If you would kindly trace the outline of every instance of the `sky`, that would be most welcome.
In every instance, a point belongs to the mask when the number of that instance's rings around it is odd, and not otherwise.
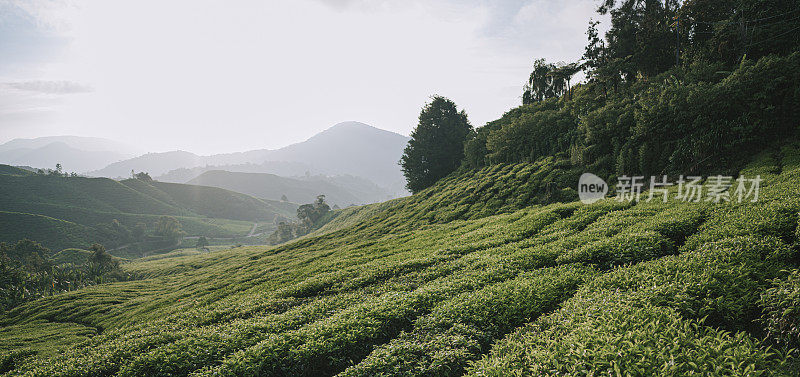
[[[599,19],[596,0],[258,0],[26,0],[0,0],[0,143],[16,138],[62,135],[94,136],[119,140],[151,152],[183,150],[207,154],[281,147],[307,138],[339,122],[354,120],[406,135],[415,127],[420,110],[433,94],[446,96],[466,111],[473,126],[480,127],[521,103],[522,87],[536,58],[568,62],[579,60],[586,42],[586,31],[590,19]]]

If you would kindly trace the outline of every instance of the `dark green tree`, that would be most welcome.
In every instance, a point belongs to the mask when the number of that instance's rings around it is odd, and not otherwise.
[[[293,239],[295,235],[293,226],[285,222],[282,221],[277,224],[277,230],[271,235],[269,239],[270,243],[274,245],[282,243]]]
[[[297,215],[299,222],[297,225],[296,233],[299,235],[303,235],[316,228],[322,218],[331,210],[329,206],[325,201],[325,195],[318,195],[314,203],[300,205],[297,210]]]
[[[147,229],[147,225],[143,222],[139,222],[133,227],[132,232],[132,236],[133,236],[135,240],[139,241],[143,240],[146,234]]]
[[[47,269],[51,266],[47,259],[51,251],[39,243],[28,239],[23,239],[12,245],[0,243],[0,251],[12,266],[20,266],[26,269],[38,271]]]
[[[180,222],[175,218],[170,216],[161,216],[157,221],[155,225],[155,234],[167,240],[174,241],[182,238],[185,234],[182,229]]]
[[[88,270],[91,277],[99,278],[106,274],[119,268],[119,262],[113,259],[111,255],[107,253],[105,248],[102,244],[94,243],[91,248],[92,254],[89,260]]]
[[[200,250],[208,247],[209,243],[206,237],[204,236],[200,236],[197,241],[196,245],[196,249]]]
[[[680,5],[679,0],[604,0],[598,10],[602,14],[609,14],[611,18],[611,28],[606,34],[606,46],[608,58],[605,63],[613,63],[621,78],[627,82],[633,82],[639,75],[647,77],[653,76],[666,70],[675,64],[676,32],[672,25]]]
[[[464,143],[473,130],[464,111],[459,111],[454,102],[444,97],[434,96],[431,102],[424,106],[419,116],[419,122],[414,131],[401,159],[400,164],[407,180],[407,188],[414,193],[418,192],[432,185],[437,181],[457,169],[464,157]]]
[[[152,182],[153,180],[149,174],[150,173],[145,172],[135,173],[135,178],[142,181],[148,182]]]

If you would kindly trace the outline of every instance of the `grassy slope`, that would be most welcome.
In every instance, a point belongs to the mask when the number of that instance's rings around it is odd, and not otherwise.
[[[66,247],[86,247],[93,242],[101,242],[115,247],[115,240],[102,239],[91,230],[99,224],[107,224],[116,219],[129,227],[141,222],[151,227],[160,216],[166,215],[178,218],[187,234],[220,237],[228,237],[247,234],[256,220],[270,224],[276,214],[289,217],[294,215],[294,205],[290,203],[270,202],[225,190],[212,188],[154,182],[150,184],[137,180],[116,181],[104,178],[60,177],[0,174],[0,190],[5,194],[0,196],[0,223],[6,224],[1,241],[12,242],[24,237],[35,239],[54,249]],[[45,220],[47,217],[64,221],[59,223]],[[26,219],[25,223],[18,222],[20,216]]]
[[[796,267],[795,236],[800,199],[800,157],[796,146],[774,156],[764,155],[744,173],[764,177],[759,203],[726,204],[659,202],[631,205],[608,200],[591,205],[572,203],[530,207],[530,195],[520,188],[536,174],[531,164],[499,165],[448,180],[414,197],[343,211],[318,234],[275,248],[254,247],[133,262],[126,268],[152,276],[145,280],[96,286],[27,303],[1,318],[0,351],[27,350],[41,354],[0,358],[12,375],[153,375],[286,375],[329,376],[417,375],[610,374],[619,369],[642,375],[685,375],[695,371],[729,374],[747,369],[769,371],[789,370],[758,338],[760,334],[758,297],[782,269]],[[57,323],[76,335],[58,342],[38,341],[33,334],[47,335]]]
[[[0,211],[0,242],[12,243],[24,238],[33,239],[55,250],[77,245],[82,246],[87,246],[94,242],[105,241],[95,237],[91,228],[78,224],[46,216],[14,212]]]

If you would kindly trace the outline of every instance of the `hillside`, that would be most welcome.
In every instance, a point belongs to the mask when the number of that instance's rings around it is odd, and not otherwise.
[[[141,222],[150,231],[161,216],[171,216],[178,219],[187,234],[226,237],[248,234],[254,222],[262,222],[270,226],[275,216],[293,217],[296,204],[264,200],[222,189],[130,179],[119,182],[105,178],[63,177],[59,176],[0,174],[0,190],[5,194],[0,197],[0,221],[7,225],[0,236],[0,242],[13,242],[25,237],[39,241],[49,248],[56,250],[67,247],[87,248],[92,242],[100,242],[111,247],[136,241],[129,232]],[[18,173],[8,166],[0,168],[3,172]]]
[[[618,368],[652,376],[669,367],[671,376],[711,370],[723,375],[736,374],[743,368],[788,376],[798,365],[772,344],[760,316],[781,321],[782,303],[761,301],[779,293],[769,287],[800,285],[785,271],[798,268],[796,242],[800,204],[800,144],[762,154],[739,173],[762,178],[758,202],[619,202],[611,198],[589,205],[574,202],[539,205],[523,201],[513,189],[496,195],[496,201],[462,202],[478,187],[490,192],[512,185],[533,167],[529,164],[503,164],[456,175],[412,197],[346,210],[315,235],[276,248],[252,247],[132,263],[128,268],[147,273],[149,279],[97,286],[24,304],[1,319],[0,349],[6,352],[8,375],[93,375],[368,376],[383,375],[502,376],[516,373],[606,375]],[[46,340],[55,325],[70,336],[56,342]],[[19,344],[21,333],[32,339]]]
[[[271,174],[261,173],[246,173],[211,170],[204,173],[186,183],[196,185],[217,187],[266,199],[279,200],[285,195],[290,202],[301,203],[312,203],[318,195],[324,194],[329,204],[343,207],[355,204],[371,203],[385,200],[389,194],[369,182],[353,178],[348,182],[344,177],[338,178],[347,188],[335,184],[337,179],[324,177],[299,179],[283,177]]]
[[[58,250],[78,245],[83,246],[91,245],[92,242],[106,242],[113,241],[97,235],[95,230],[88,226],[83,225],[42,215],[14,212],[0,211],[0,228],[4,231],[0,235],[0,242],[12,243],[22,239],[29,239],[36,240],[51,249]]]
[[[351,175],[367,179],[395,193],[401,193],[405,181],[397,163],[408,140],[406,136],[378,129],[359,122],[345,122],[337,124],[305,141],[274,150],[261,150],[205,156],[199,156],[189,152],[179,151],[160,153],[151,153],[112,164],[102,169],[89,173],[94,176],[115,177],[129,177],[131,170],[149,172],[151,176],[156,177],[177,169],[212,166],[219,170],[227,170],[225,166],[254,164],[263,169],[255,172],[278,174],[289,176],[302,176],[306,174],[343,175]],[[231,170],[242,171],[241,168],[232,167]]]

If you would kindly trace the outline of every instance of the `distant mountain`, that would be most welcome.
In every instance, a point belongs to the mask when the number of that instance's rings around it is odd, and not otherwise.
[[[303,142],[274,150],[265,149],[234,153],[200,156],[187,152],[180,151],[149,154],[112,164],[102,169],[88,173],[95,176],[116,177],[128,177],[131,170],[148,172],[152,176],[160,176],[177,169],[212,166],[216,169],[225,169],[229,165],[237,165],[273,163],[273,171],[266,172],[290,176],[302,176],[308,173],[314,175],[350,175],[365,178],[391,191],[397,196],[406,193],[403,189],[404,179],[398,163],[409,138],[399,134],[383,130],[358,122],[344,122],[333,126]]]
[[[353,204],[366,204],[388,200],[398,196],[398,190],[391,190],[377,185],[367,179],[350,175],[338,175],[334,176],[318,175],[311,175],[309,166],[300,163],[280,162],[269,161],[262,164],[251,164],[229,165],[218,167],[213,166],[177,169],[153,178],[159,181],[179,183],[206,184],[210,186],[225,188],[268,199],[279,200],[283,194],[294,193],[289,196],[291,201],[302,202],[307,199],[316,197],[307,195],[307,191],[322,190],[327,192],[329,202],[343,206]],[[259,182],[234,188],[230,182],[213,180],[202,183],[201,180],[207,180],[213,175],[207,174],[198,180],[194,180],[210,171],[222,171],[234,173],[258,173],[252,176],[230,174],[238,179],[245,177],[256,177],[265,174]],[[304,169],[310,174],[301,176],[279,177],[293,174]],[[274,187],[263,187],[271,183]],[[216,174],[215,177],[223,174]]]
[[[81,173],[101,168],[111,163],[129,158],[139,153],[135,148],[122,143],[107,139],[72,136],[54,136],[29,139],[14,139],[0,146],[0,163],[15,165],[27,165],[37,168],[54,168],[56,164],[60,163],[65,171]]]
[[[345,122],[336,125],[318,134],[304,142],[291,145],[272,152],[268,155],[268,160],[302,162],[312,166],[326,174],[347,174],[366,178],[384,187],[390,187],[405,180],[398,164],[409,138],[399,134],[375,128],[359,122]]]
[[[289,201],[297,203],[312,203],[317,196],[322,194],[326,196],[326,201],[331,205],[335,204],[343,207],[353,204],[363,204],[387,200],[387,192],[369,181],[355,177],[320,177],[290,178],[264,173],[248,173],[213,170],[204,173],[188,182],[192,185],[209,186],[221,188],[254,196],[260,198],[271,200],[279,200],[285,195]]]
[[[133,158],[111,164],[102,169],[87,173],[92,176],[115,178],[130,177],[131,171],[140,172],[147,172],[153,177],[158,176],[179,168],[194,167],[206,165],[205,158],[189,152],[183,151],[170,151],[172,152],[153,153],[149,153]]]
[[[92,137],[72,136],[50,136],[28,139],[19,138],[0,145],[0,152],[3,152],[16,149],[35,149],[40,148],[55,142],[60,142],[68,145],[74,148],[87,151],[116,151],[125,154],[129,154],[133,155],[141,153],[140,149],[121,142],[109,139]]]
[[[315,169],[305,164],[297,162],[273,161],[267,161],[260,164],[247,163],[242,164],[215,166],[207,166],[188,168],[181,168],[170,171],[162,175],[152,177],[161,182],[185,183],[199,176],[205,172],[213,170],[221,170],[234,172],[253,173],[267,173],[282,176],[294,176],[301,172],[307,172],[310,174]]]
[[[288,202],[265,200],[219,188],[130,179],[119,181],[103,178],[66,177],[32,174],[22,169],[0,164],[0,228],[0,242],[15,242],[23,237],[37,240],[54,249],[69,247],[86,248],[93,242],[99,242],[111,247],[134,241],[128,232],[141,222],[152,231],[158,218],[165,215],[177,218],[188,235],[201,235],[217,237],[247,236],[255,221],[269,232],[276,218],[293,218],[298,205]]]

